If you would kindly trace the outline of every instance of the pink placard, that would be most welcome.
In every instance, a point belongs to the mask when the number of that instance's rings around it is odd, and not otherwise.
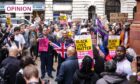
[[[48,46],[49,40],[46,38],[41,38],[43,39],[39,39],[39,52],[43,52],[41,51],[47,52],[48,50]]]

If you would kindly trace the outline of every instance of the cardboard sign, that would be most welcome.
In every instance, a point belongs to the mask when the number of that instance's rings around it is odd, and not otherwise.
[[[6,5],[5,8],[5,12],[8,13],[32,13],[33,11],[33,6],[31,5]]]
[[[87,55],[91,57],[92,58],[93,58],[93,54],[92,43],[91,35],[77,35],[79,36],[75,36],[75,41],[77,53],[79,63],[81,63],[83,58],[84,58],[85,55]]]
[[[43,52],[41,51],[47,52],[48,51],[48,47],[49,41],[47,38],[43,38],[39,39],[39,52]]]
[[[108,41],[108,47],[110,55],[113,56],[115,55],[116,48],[120,45],[120,36],[114,35],[110,35]]]
[[[125,23],[128,19],[128,13],[110,13],[110,22],[113,23]]]
[[[80,18],[75,18],[71,21],[75,23],[80,23],[82,19]]]

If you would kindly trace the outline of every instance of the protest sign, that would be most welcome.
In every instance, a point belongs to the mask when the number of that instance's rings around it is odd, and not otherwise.
[[[110,13],[110,22],[113,23],[125,23],[127,21],[128,17],[128,13]]]
[[[108,47],[110,55],[113,56],[115,55],[116,48],[120,45],[120,36],[116,35],[110,35],[108,41]]]
[[[11,15],[9,14],[7,14],[6,19],[6,23],[9,27],[12,23],[11,22]]]
[[[92,43],[91,35],[77,35],[79,36],[75,36],[75,41],[77,53],[79,63],[81,63],[83,58],[84,58],[85,55],[87,55],[91,57],[92,58],[93,58],[93,54]]]
[[[41,51],[47,52],[48,51],[48,47],[49,41],[47,38],[43,38],[39,39],[39,52],[43,52]]]

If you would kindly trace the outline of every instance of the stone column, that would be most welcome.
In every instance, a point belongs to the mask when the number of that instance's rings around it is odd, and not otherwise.
[[[139,46],[140,42],[140,0],[136,0],[137,2],[136,8],[137,6],[137,11],[134,17],[134,20],[132,26],[131,24],[130,33],[130,47],[134,48],[134,49],[139,57],[140,55],[140,44]]]
[[[97,16],[104,16],[105,14],[105,0],[94,0],[94,1],[96,8],[96,12]]]
[[[15,4],[18,5],[23,5],[24,4],[24,0],[16,0]],[[24,18],[24,13],[16,13],[16,18]]]
[[[53,20],[53,0],[45,0],[45,19]]]

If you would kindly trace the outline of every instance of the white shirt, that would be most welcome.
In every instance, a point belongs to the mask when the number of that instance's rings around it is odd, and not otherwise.
[[[131,67],[131,63],[126,59],[122,60],[121,62],[117,62],[117,67],[116,72],[120,74],[124,73],[127,74],[127,78],[129,81],[129,77],[132,73]]]
[[[15,40],[19,42],[19,44],[25,45],[23,44],[25,44],[25,40],[22,34],[17,34],[19,35],[15,35]]]

